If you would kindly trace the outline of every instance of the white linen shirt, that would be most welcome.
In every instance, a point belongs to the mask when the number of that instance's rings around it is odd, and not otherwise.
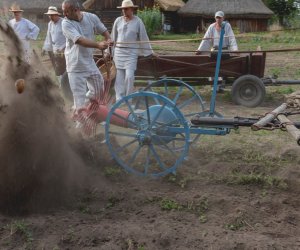
[[[149,39],[144,25],[142,21],[139,17],[135,16],[129,21],[125,21],[125,18],[122,16],[116,19],[114,23],[111,35],[113,41],[117,43],[114,51],[113,56],[116,68],[121,69],[129,69],[136,70],[137,64],[137,59],[139,55],[143,56],[147,56],[153,54],[153,51],[150,43],[133,43],[139,41],[149,41]],[[129,44],[121,44],[123,42],[133,42]],[[118,42],[122,42],[119,45]]]
[[[95,14],[84,12],[82,12],[83,16],[81,21],[70,20],[66,18],[63,19],[62,26],[63,33],[66,38],[66,45],[65,54],[66,60],[67,72],[94,72],[99,70],[96,65],[94,61],[93,56],[94,49],[83,47],[75,42],[81,37],[83,37],[91,40],[95,40],[95,34],[101,34],[108,30]]]
[[[204,38],[210,38],[212,39],[202,40],[198,48],[199,51],[209,51],[212,47],[217,46],[219,45],[220,35],[221,32],[217,31],[215,27],[216,23],[212,23],[209,27],[204,36]],[[236,51],[239,49],[238,48],[234,34],[230,24],[226,22],[225,29],[224,27],[225,31],[223,42],[223,48],[227,46],[230,51]]]
[[[63,51],[66,46],[66,39],[62,31],[62,22],[63,18],[59,18],[57,22],[50,21],[48,24],[48,28],[47,33],[43,47],[43,50],[48,51],[59,52]]]
[[[37,25],[36,25],[27,19],[23,18],[21,18],[21,20],[17,22],[15,19],[11,19],[8,23],[14,30],[20,40],[36,40],[38,36],[40,30]]]
[[[31,49],[30,46],[30,40],[36,40],[38,36],[40,29],[35,24],[28,20],[29,19],[22,18],[17,22],[15,18],[11,19],[8,23],[14,30],[16,34],[20,40],[21,41],[24,53],[24,57],[25,61],[29,62],[30,60]]]

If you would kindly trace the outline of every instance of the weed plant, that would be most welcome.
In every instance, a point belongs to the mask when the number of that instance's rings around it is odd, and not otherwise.
[[[162,16],[159,7],[155,5],[153,8],[146,8],[143,10],[138,10],[137,15],[137,16],[141,18],[145,26],[148,36],[151,37],[156,33],[160,33],[161,32]]]

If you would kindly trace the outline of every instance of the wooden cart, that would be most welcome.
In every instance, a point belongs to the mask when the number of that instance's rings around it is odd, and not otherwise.
[[[220,81],[224,84],[232,84],[232,97],[234,102],[238,104],[250,107],[254,107],[258,105],[264,100],[265,94],[265,87],[262,79],[264,75],[266,56],[266,52],[257,52],[240,54],[236,54],[223,52],[222,57],[220,71]],[[191,85],[210,84],[214,75],[216,64],[216,53],[212,53],[208,55],[165,55],[156,57],[154,56],[143,58],[139,58],[136,74],[136,80],[155,80],[163,78],[173,78],[182,80],[187,82]]]

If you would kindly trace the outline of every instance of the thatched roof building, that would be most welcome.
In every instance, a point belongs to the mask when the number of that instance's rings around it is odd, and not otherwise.
[[[40,27],[43,32],[47,29],[47,24],[49,21],[48,17],[44,14],[47,10],[49,6],[56,6],[61,13],[62,0],[4,0],[2,4],[0,1],[0,7],[8,7],[15,3],[19,5],[24,11],[23,16],[28,19],[32,21]],[[79,0],[83,5],[87,6],[87,11],[96,13],[107,26],[110,30],[112,23],[116,17],[121,15],[121,10],[116,8],[116,7],[121,5],[122,1],[123,0]],[[148,6],[148,2],[153,3],[154,0],[132,0],[137,4],[142,7]]]
[[[214,21],[214,15],[216,11],[221,10],[225,13],[225,18],[230,22],[232,26],[238,28],[241,32],[245,32],[262,31],[267,30],[267,26],[268,20],[274,14],[271,10],[265,6],[262,0],[190,0],[177,12],[181,17],[181,23],[183,30],[195,31],[198,26],[200,30],[204,30],[208,25]]]
[[[178,30],[179,22],[179,18],[177,14],[177,10],[179,10],[185,3],[181,0],[133,0],[134,4],[138,5],[139,9],[143,9],[147,7],[150,8],[157,4],[160,8],[163,13],[164,22],[172,27],[173,30]],[[122,0],[83,0],[83,6],[87,9],[97,14],[106,25],[110,29],[114,20],[121,15],[121,10],[116,7],[121,5]]]
[[[181,0],[154,0],[154,3],[158,5],[159,6],[162,13],[163,23],[163,28],[164,32],[172,31],[173,32],[178,32],[180,29],[180,24],[179,20],[180,20],[177,12],[180,8],[184,6],[186,4]]]
[[[176,11],[178,10],[186,4],[181,0],[155,0],[155,1],[160,7],[163,11]]]
[[[10,6],[14,3],[18,4],[23,10],[46,9],[46,11],[49,6],[55,6],[61,9],[61,7],[63,0],[23,0],[4,0],[2,4],[9,7]]]
[[[83,7],[85,7],[87,11],[93,12],[99,16],[101,20],[106,26],[110,31],[113,23],[116,18],[122,15],[122,13],[121,9],[118,9],[117,6],[121,6],[122,0],[82,0],[83,2]],[[134,4],[139,6],[139,9],[143,9],[147,7],[153,7],[154,0],[133,0]]]

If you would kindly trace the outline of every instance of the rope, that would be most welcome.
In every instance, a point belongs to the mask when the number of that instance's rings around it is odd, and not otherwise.
[[[193,41],[212,40],[220,39],[218,38],[220,37],[208,37],[206,38],[202,37],[198,37],[200,38],[182,39],[164,40],[143,41],[133,42],[115,42],[115,44],[140,44],[149,43],[153,44],[158,43],[180,42]],[[255,34],[264,33],[272,33],[284,31],[291,31],[300,30],[300,28],[291,28],[289,29],[285,29],[269,31],[255,32],[252,33],[252,34],[248,35],[243,34],[232,36],[224,36],[224,38],[243,38],[256,37],[252,35],[253,33]]]
[[[225,52],[227,53],[234,54],[253,53],[278,53],[287,52],[300,51],[300,47],[296,47],[298,48],[281,49],[263,50],[248,50],[234,51],[230,51],[226,50]],[[182,52],[195,52],[195,50],[181,50],[173,49],[155,48],[155,50],[171,51]],[[120,46],[116,46],[117,48],[132,49],[139,49],[141,48],[130,47]],[[207,53],[211,53],[212,51],[208,50],[210,51],[202,51],[200,52]],[[143,48],[143,50],[153,50],[151,49],[147,49]],[[217,52],[217,50],[213,51],[216,52]]]
[[[115,42],[115,44],[145,44],[149,43],[152,44],[161,43],[178,42],[196,41],[207,40],[216,40],[220,38],[218,37],[200,37],[198,38],[181,39],[165,40],[151,40],[140,41],[132,42]],[[227,38],[236,37],[238,36],[224,36],[224,38]]]

